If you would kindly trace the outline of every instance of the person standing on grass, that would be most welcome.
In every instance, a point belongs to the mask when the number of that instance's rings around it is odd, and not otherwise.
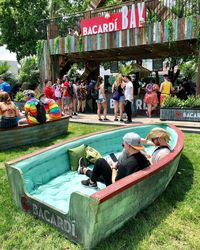
[[[123,79],[125,83],[125,89],[124,93],[125,99],[125,111],[127,115],[127,121],[124,122],[126,123],[132,123],[132,108],[134,92],[133,88],[133,84],[132,84],[130,76],[123,76]]]
[[[114,100],[114,113],[115,117],[114,121],[118,121],[118,117],[117,119],[118,114],[118,110],[119,110],[120,116],[120,122],[121,122],[125,121],[123,119],[124,103],[124,97],[123,80],[123,76],[120,74],[119,74],[116,79],[116,80],[112,86],[112,93],[116,92],[114,91],[118,91],[118,92],[120,96],[119,100]]]
[[[104,118],[103,119],[104,121],[108,120],[107,117],[107,102],[105,94],[104,85],[104,81],[102,77],[100,76],[98,76],[97,82],[95,88],[98,92],[98,99],[96,100],[97,106],[97,113],[99,121],[102,121],[101,114],[101,108],[103,108],[103,114]]]

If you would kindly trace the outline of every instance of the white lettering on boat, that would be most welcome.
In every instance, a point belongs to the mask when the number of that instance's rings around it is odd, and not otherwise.
[[[183,112],[183,118],[200,118],[200,113],[188,112]]]
[[[37,216],[38,217],[51,224],[60,229],[68,234],[72,235],[73,237],[77,237],[76,232],[76,224],[75,220],[71,221],[62,218],[56,214],[53,213],[46,209],[44,209],[33,203],[32,205],[33,207],[33,215]]]

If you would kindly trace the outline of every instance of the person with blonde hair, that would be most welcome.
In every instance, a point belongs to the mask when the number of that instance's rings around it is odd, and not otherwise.
[[[97,82],[95,86],[95,88],[98,92],[98,99],[96,100],[97,106],[97,114],[100,122],[101,120],[102,122],[101,113],[101,108],[103,108],[104,121],[108,120],[107,117],[107,102],[105,94],[104,85],[104,81],[102,77],[100,76],[98,76]]]
[[[118,94],[119,98],[115,99],[114,100],[114,113],[115,117],[114,121],[118,121],[118,112],[119,110],[120,118],[120,122],[123,122],[123,118],[124,104],[124,93],[123,82],[123,78],[122,74],[118,74],[116,78],[116,80],[112,86],[112,93],[115,93],[117,91],[119,95]]]
[[[168,144],[170,140],[170,136],[168,132],[165,129],[161,128],[153,128],[149,133],[146,138],[146,140],[151,140],[156,147],[156,148],[152,154],[152,160],[151,158],[152,163],[156,163],[160,160],[162,159],[170,153],[171,151],[169,144]]]
[[[6,92],[1,92],[0,101],[0,118],[1,116],[0,123],[0,127],[3,128],[10,128],[17,127],[17,118],[19,115],[19,111],[13,102],[12,102],[10,97],[8,93]]]

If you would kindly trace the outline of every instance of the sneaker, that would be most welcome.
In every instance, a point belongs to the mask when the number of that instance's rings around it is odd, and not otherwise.
[[[118,121],[117,117],[116,119],[115,117],[114,121]]]
[[[85,174],[83,172],[83,168],[87,166],[84,165],[84,160],[82,156],[79,160],[79,164],[77,172],[79,173],[77,174]]]
[[[105,121],[106,121],[110,120],[107,118],[102,119]]]
[[[120,119],[120,122],[124,122],[124,120],[122,119]]]
[[[85,180],[81,181],[82,185],[94,188],[97,188],[97,183],[96,182],[92,183],[91,183],[90,179]]]

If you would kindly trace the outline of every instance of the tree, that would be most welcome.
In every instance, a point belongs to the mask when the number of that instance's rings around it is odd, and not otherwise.
[[[17,53],[17,59],[19,60],[24,57],[30,55],[34,55],[36,52],[35,48],[36,46],[36,42],[39,38],[39,33],[40,25],[39,20],[47,18],[48,14],[47,7],[47,0],[0,0],[0,31],[1,35],[0,40],[0,44],[6,44],[8,49],[13,52]]]
[[[36,57],[27,57],[23,59],[20,62],[21,67],[19,73],[19,79],[23,89],[28,89],[26,88],[34,89],[39,85],[40,81],[40,75],[37,64]]]

